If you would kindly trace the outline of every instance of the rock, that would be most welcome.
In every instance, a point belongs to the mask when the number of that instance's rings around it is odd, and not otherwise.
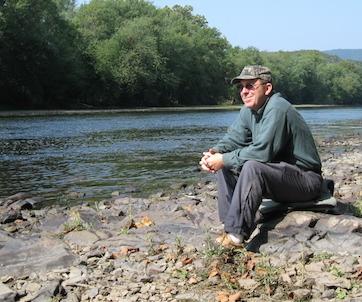
[[[65,280],[62,284],[62,286],[66,287],[67,286],[75,286],[79,283],[80,283],[84,282],[87,278],[87,274],[81,269],[78,267],[71,267],[69,275],[67,280]]]
[[[293,291],[289,294],[289,297],[293,299],[295,301],[303,301],[310,298],[311,294],[311,290],[307,289],[297,289]]]
[[[315,229],[321,231],[326,231],[336,233],[348,233],[357,232],[357,231],[362,229],[362,219],[356,217],[344,215],[334,216],[330,216],[324,217],[318,220],[317,224],[315,225]]]
[[[55,296],[64,294],[63,289],[61,286],[60,280],[52,280],[54,281],[49,281],[45,283],[37,294],[33,297],[31,301],[34,302],[39,302],[48,301]]]
[[[8,286],[2,283],[0,283],[0,301],[5,302],[12,302],[17,300],[17,293],[9,288]]]
[[[9,211],[2,213],[0,213],[0,224],[5,224],[13,222],[19,219],[23,219],[22,215],[20,211],[21,210],[17,210],[11,209]]]
[[[73,262],[75,258],[67,249],[63,242],[56,239],[32,237],[24,239],[17,239],[2,237],[0,232],[0,241],[4,242],[0,245],[0,257],[1,261],[0,266],[0,276],[10,275],[15,276],[20,276],[32,273],[33,272],[44,272],[54,268],[59,268],[68,266]]]
[[[64,238],[66,241],[77,245],[80,246],[87,246],[91,245],[97,241],[99,240],[98,236],[94,234],[94,233],[87,230],[83,230],[81,231],[73,231],[65,235]]]
[[[86,297],[90,299],[94,299],[98,294],[99,292],[99,288],[95,287],[93,288],[92,288],[86,291],[84,295],[84,299]]]
[[[63,302],[78,302],[80,301],[79,297],[74,293],[71,292],[67,293],[67,294],[66,298],[61,301]]]
[[[258,282],[253,279],[245,279],[243,278],[238,280],[238,283],[241,288],[247,290],[252,290],[256,288],[259,285]]]
[[[28,193],[22,192],[18,192],[20,193],[17,193],[6,198],[7,200],[16,201],[28,198],[31,198],[31,195]]]

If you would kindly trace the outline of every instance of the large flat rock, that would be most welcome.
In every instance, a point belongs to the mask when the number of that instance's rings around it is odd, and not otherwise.
[[[32,272],[46,272],[56,268],[62,268],[70,266],[73,262],[75,258],[68,250],[63,242],[57,239],[49,238],[33,237],[17,239],[12,238],[4,233],[0,233],[0,276],[12,276],[17,277],[26,275]]]

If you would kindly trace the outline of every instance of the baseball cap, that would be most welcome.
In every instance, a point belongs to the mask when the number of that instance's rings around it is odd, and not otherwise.
[[[250,65],[244,67],[239,75],[231,80],[231,83],[234,84],[238,83],[240,80],[261,79],[270,82],[272,81],[271,70],[267,67],[259,65]]]

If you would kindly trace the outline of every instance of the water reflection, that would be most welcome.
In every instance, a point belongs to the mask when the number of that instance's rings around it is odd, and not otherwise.
[[[198,172],[198,161],[202,152],[217,141],[223,134],[234,118],[238,115],[238,111],[227,111],[201,112],[112,114],[77,116],[14,118],[0,118],[0,196],[6,196],[22,191],[45,196],[51,200],[56,200],[61,196],[73,191],[85,193],[87,198],[98,197],[109,197],[112,191],[129,192],[146,196],[149,192],[172,186],[175,182],[205,178],[205,174]],[[362,132],[362,108],[339,108],[337,109],[324,109],[300,110],[318,140],[340,135],[347,136]]]

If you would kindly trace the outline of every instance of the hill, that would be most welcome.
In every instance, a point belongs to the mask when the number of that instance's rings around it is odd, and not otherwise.
[[[342,59],[349,60],[362,61],[362,49],[332,49],[334,50],[330,50],[324,51],[324,53],[336,56]]]

